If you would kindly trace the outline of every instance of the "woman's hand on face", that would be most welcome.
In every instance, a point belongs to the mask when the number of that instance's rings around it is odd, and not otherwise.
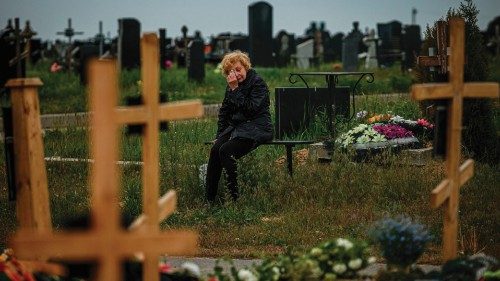
[[[229,86],[231,90],[235,90],[238,86],[238,82],[236,74],[237,73],[233,70],[231,70],[229,74],[228,74],[226,78],[228,85]]]

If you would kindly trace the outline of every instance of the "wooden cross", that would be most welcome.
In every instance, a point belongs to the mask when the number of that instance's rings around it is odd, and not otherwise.
[[[432,48],[429,49],[429,56],[417,56],[417,65],[425,67],[438,67],[438,72],[441,74],[445,74],[448,70],[447,38],[447,23],[444,21],[439,21],[438,20],[436,30],[437,54],[438,55],[434,55],[434,49]]]
[[[25,29],[21,32],[20,27],[19,18],[15,18],[15,25],[13,33],[7,40],[15,42],[15,50],[16,56],[8,61],[10,67],[16,65],[16,77],[20,78],[24,76],[23,69],[21,64],[24,59],[29,58],[30,50],[30,40],[33,36],[38,34],[32,30],[29,21],[26,21]],[[21,45],[25,40],[25,44],[24,51],[21,51]]]
[[[159,84],[159,59],[158,40],[155,34],[145,34],[141,40],[143,94],[144,104],[139,106],[116,108],[118,85],[116,60],[92,61],[89,66],[89,85],[90,101],[92,110],[91,151],[94,161],[91,171],[91,212],[92,226],[88,232],[59,232],[37,235],[22,229],[12,238],[11,245],[20,257],[33,253],[70,260],[96,260],[100,263],[96,280],[123,280],[121,273],[121,262],[137,253],[144,253],[143,280],[159,280],[158,259],[159,254],[178,255],[193,255],[197,247],[197,236],[194,232],[181,230],[160,232],[158,223],[160,214],[167,215],[175,209],[175,193],[169,192],[161,201],[166,209],[158,210],[159,163],[158,158],[159,142],[158,129],[160,120],[176,120],[202,116],[203,110],[201,101],[167,104],[158,104]],[[131,124],[143,124],[143,208],[142,223],[132,231],[121,230],[120,224],[118,183],[119,177],[115,162],[118,155],[118,125]]]
[[[443,257],[445,261],[455,258],[457,254],[458,204],[459,206],[459,188],[463,185],[472,177],[474,168],[474,161],[470,159],[466,160],[460,167],[461,149],[461,139],[463,98],[499,98],[499,87],[498,83],[491,83],[475,82],[463,83],[464,63],[464,20],[460,18],[452,18],[450,21],[450,35],[451,49],[449,79],[450,83],[434,83],[415,85],[412,86],[412,98],[418,100],[441,99],[449,99],[449,104],[447,133],[446,166],[447,178],[442,181],[432,192],[431,199],[431,204],[432,208],[436,208],[445,203],[445,208],[443,238]]]

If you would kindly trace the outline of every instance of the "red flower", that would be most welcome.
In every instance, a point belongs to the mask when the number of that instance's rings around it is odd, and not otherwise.
[[[162,273],[171,273],[173,271],[173,267],[169,264],[167,263],[161,262],[159,266],[159,272]]]

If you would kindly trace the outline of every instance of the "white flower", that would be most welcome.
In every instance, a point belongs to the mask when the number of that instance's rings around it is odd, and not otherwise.
[[[367,261],[369,263],[367,264],[372,264],[376,262],[376,258],[372,256],[370,257],[369,257]]]
[[[181,267],[182,269],[191,276],[194,277],[200,278],[201,276],[200,269],[198,265],[194,263],[190,262],[186,262],[181,265]]]
[[[358,143],[366,143],[370,142],[370,137],[365,135],[364,135],[360,137],[355,141]]]
[[[247,281],[257,281],[257,279],[255,275],[250,271],[246,269],[240,269],[238,273],[238,277],[240,280]]]
[[[358,259],[350,260],[348,263],[348,267],[354,270],[358,269],[360,268],[362,264],[362,260],[360,258],[356,258]]]
[[[343,274],[347,269],[346,265],[342,263],[337,263],[339,264],[336,264],[332,267],[333,271],[337,273],[338,274]]]
[[[316,247],[312,249],[311,248],[310,254],[315,257],[320,256],[322,253],[322,249]]]
[[[280,276],[280,272],[279,268],[275,266],[275,267],[272,268],[273,274],[272,279],[275,281],[279,280]]]
[[[353,246],[352,242],[346,239],[340,238],[339,237],[336,241],[338,246],[343,247],[344,247],[344,249],[348,250],[352,248]]]

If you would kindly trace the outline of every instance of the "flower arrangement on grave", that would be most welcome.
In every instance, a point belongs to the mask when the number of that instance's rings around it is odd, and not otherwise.
[[[400,216],[396,218],[386,218],[376,222],[370,233],[370,237],[374,243],[379,245],[383,256],[387,262],[389,269],[393,269],[397,271],[409,271],[410,266],[414,264],[424,251],[427,244],[431,239],[431,236],[422,224],[412,221],[409,217]]]
[[[18,280],[35,281],[33,274],[24,268],[20,262],[14,257],[12,249],[6,249],[0,256],[0,280]]]
[[[357,272],[371,263],[375,262],[375,258],[368,255],[368,247],[366,242],[361,242],[340,238],[335,240],[326,242],[300,255],[292,254],[281,255],[274,259],[266,259],[259,265],[255,265],[251,268],[236,270],[233,265],[229,274],[224,273],[222,268],[217,263],[214,269],[214,273],[210,274],[208,281],[228,281],[232,280],[239,281],[277,281],[300,280],[335,280],[338,278],[351,278],[356,277]]]
[[[380,114],[371,114],[366,111],[361,111],[356,114],[356,120],[362,123],[343,134],[335,140],[336,144],[345,149],[354,144],[361,144],[383,142],[390,140],[405,138],[417,138],[420,142],[425,143],[429,141],[432,137],[434,125],[425,119],[418,119],[417,121],[406,119],[398,115],[393,115],[392,113]]]

